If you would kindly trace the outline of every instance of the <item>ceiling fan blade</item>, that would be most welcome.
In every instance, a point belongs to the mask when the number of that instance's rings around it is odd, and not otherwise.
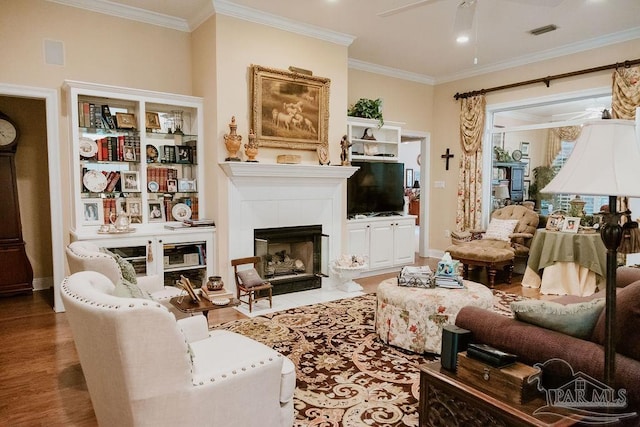
[[[413,3],[406,4],[406,5],[391,9],[378,13],[377,12],[377,16],[384,17],[390,16],[398,13],[425,5],[435,3],[443,0],[420,0]]]

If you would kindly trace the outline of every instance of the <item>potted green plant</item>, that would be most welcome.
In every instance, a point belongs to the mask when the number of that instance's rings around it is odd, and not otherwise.
[[[378,127],[384,126],[384,122],[382,112],[382,99],[379,98],[374,100],[365,98],[361,98],[348,109],[347,115],[353,117],[357,117],[370,119],[374,119],[379,121]]]
[[[539,166],[533,169],[534,179],[529,188],[529,198],[536,201],[536,206],[539,207],[540,203],[543,199],[543,195],[539,192],[552,180],[556,173],[552,167],[548,166]]]

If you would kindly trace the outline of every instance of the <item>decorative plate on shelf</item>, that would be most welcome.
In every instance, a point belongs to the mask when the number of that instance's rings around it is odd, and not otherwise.
[[[159,189],[159,184],[155,181],[150,181],[148,184],[148,189],[152,192],[157,192]]]
[[[230,300],[231,299],[225,298],[223,299],[215,299],[211,302],[214,304],[219,306],[223,306],[229,304]]]
[[[158,158],[158,149],[153,145],[149,144],[146,146],[146,150],[147,162],[152,163],[152,162],[156,162]]]
[[[89,170],[84,174],[83,179],[83,183],[86,188],[91,192],[96,192],[94,193],[102,192],[106,188],[107,184],[107,178],[102,172],[94,170]]]
[[[522,155],[523,156],[521,151],[516,149],[512,152],[512,156],[513,160],[518,161],[519,161],[522,159]]]
[[[79,143],[79,148],[80,156],[86,158],[90,158],[96,155],[97,151],[97,145],[95,141],[89,138],[85,137],[81,137]]]
[[[177,203],[172,209],[172,214],[175,220],[179,221],[183,221],[191,218],[192,212],[191,208],[187,205],[183,203]]]

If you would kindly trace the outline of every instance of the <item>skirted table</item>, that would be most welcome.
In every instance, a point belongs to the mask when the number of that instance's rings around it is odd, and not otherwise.
[[[442,328],[448,324],[454,324],[456,316],[462,307],[471,305],[490,310],[493,306],[493,292],[482,284],[464,280],[465,289],[432,288],[434,289],[398,286],[396,278],[391,278],[380,283],[377,289],[377,301],[375,325],[376,331],[381,340],[385,343],[418,353],[430,352],[439,354],[441,350]]]
[[[535,288],[539,288],[542,294],[570,295],[587,296],[593,294],[596,290],[598,283],[606,277],[606,249],[599,233],[581,234],[551,231],[539,229],[535,234],[531,244],[527,266],[522,282],[522,286]],[[544,268],[542,275],[538,272]]]

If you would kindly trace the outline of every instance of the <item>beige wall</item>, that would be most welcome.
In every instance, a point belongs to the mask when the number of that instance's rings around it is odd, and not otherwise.
[[[347,81],[347,47],[324,41],[217,14],[193,33],[194,59],[194,69],[201,72],[194,74],[195,95],[205,96],[206,101],[205,116],[207,121],[205,128],[207,143],[207,161],[210,167],[207,171],[207,195],[211,209],[209,213],[221,227],[217,228],[217,248],[218,252],[216,270],[225,277],[229,269],[228,249],[230,236],[224,226],[228,221],[226,209],[227,191],[227,177],[218,165],[228,155],[224,145],[224,134],[229,133],[229,125],[232,116],[236,116],[237,133],[242,136],[242,144],[246,143],[251,123],[252,100],[251,93],[251,73],[250,66],[254,64],[266,67],[287,70],[289,65],[313,71],[313,75],[330,78],[329,130],[328,135],[331,162],[339,163],[339,142],[346,129]],[[260,147],[257,159],[261,162],[274,163],[278,154],[301,154],[303,163],[317,164],[316,151],[268,148]],[[215,65],[210,58],[215,55]]]
[[[640,57],[640,43],[636,40],[550,60],[476,77],[435,86],[434,101],[433,128],[431,138],[432,146],[431,181],[445,181],[445,189],[431,187],[430,212],[430,248],[444,250],[450,243],[450,239],[444,235],[444,229],[455,230],[456,192],[459,169],[459,161],[461,153],[458,128],[459,118],[459,102],[453,99],[454,94],[512,83],[619,62]],[[612,70],[608,70],[565,79],[554,80],[548,89],[544,84],[526,86],[487,94],[487,105],[499,104],[532,98],[537,98],[595,88],[610,87]],[[444,164],[436,154],[444,152],[449,147],[456,157],[449,171],[445,171]]]

